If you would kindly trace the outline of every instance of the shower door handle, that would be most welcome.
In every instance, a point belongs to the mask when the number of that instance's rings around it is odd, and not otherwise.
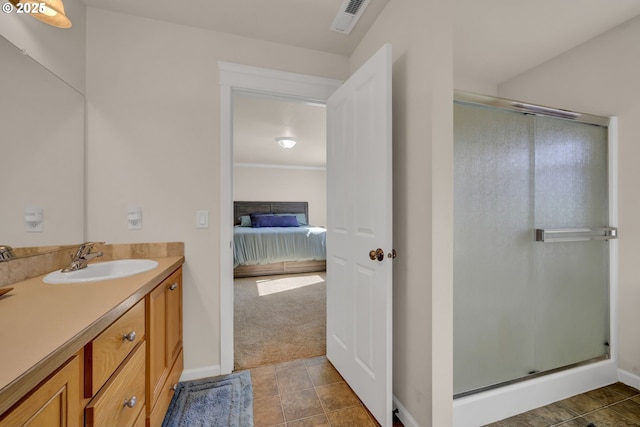
[[[596,240],[606,240],[617,239],[618,236],[617,227],[595,227],[593,228],[577,228],[555,229],[535,229],[535,241],[552,243],[555,242],[570,242]]]

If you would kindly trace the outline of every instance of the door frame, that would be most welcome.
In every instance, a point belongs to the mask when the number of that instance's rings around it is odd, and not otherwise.
[[[326,78],[218,61],[220,92],[220,157],[219,161],[220,189],[219,217],[220,223],[220,374],[232,373],[234,367],[233,300],[233,140],[233,94],[237,92],[265,94],[286,98],[322,103],[344,82],[340,80]]]

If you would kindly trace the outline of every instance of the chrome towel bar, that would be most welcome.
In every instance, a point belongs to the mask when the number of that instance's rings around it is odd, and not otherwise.
[[[601,240],[617,239],[618,235],[616,227],[595,227],[593,228],[577,228],[555,229],[535,229],[535,241],[552,243],[553,242],[571,242],[578,241]]]

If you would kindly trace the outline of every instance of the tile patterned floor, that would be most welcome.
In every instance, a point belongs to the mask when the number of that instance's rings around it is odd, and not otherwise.
[[[377,423],[325,356],[293,361],[250,369],[254,398],[254,427],[378,427]],[[640,391],[620,382],[571,397],[489,425],[484,427],[640,427]],[[402,423],[395,418],[393,427],[402,427]]]
[[[571,397],[537,409],[488,425],[492,427],[547,427],[551,426],[574,427],[628,427],[633,426],[640,427],[640,391],[634,388],[619,382],[614,384]]]
[[[254,396],[254,427],[342,427],[374,427],[379,425],[324,355],[314,358],[299,360],[250,369]],[[399,423],[394,425],[403,426]]]

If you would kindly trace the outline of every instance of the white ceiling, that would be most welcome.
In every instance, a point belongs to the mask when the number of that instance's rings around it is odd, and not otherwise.
[[[233,152],[235,164],[293,165],[297,166],[323,168],[326,163],[326,110],[324,105],[313,104],[240,94],[235,94],[233,102],[234,107],[233,118]],[[277,144],[275,137],[295,137],[299,141],[292,149],[284,149]]]
[[[456,75],[462,78],[478,80],[490,85],[497,85],[530,69],[640,14],[640,0],[454,0],[454,68]],[[334,32],[328,29],[344,0],[192,0],[180,3],[173,0],[82,0],[88,6],[170,22],[349,56],[390,0],[372,0],[349,36]],[[245,129],[236,128],[235,162],[256,163],[261,161],[272,164],[290,163],[309,166],[324,162],[324,143],[296,125],[295,133],[299,134],[300,144],[286,155],[279,151],[269,154],[264,153],[264,161],[255,155],[283,132],[286,125],[296,115],[306,116],[310,111],[295,112],[292,104],[282,103],[267,107],[261,104],[267,101],[246,99],[237,104],[238,119],[252,124]],[[317,141],[322,147],[309,147]],[[244,147],[245,141],[252,146]],[[321,127],[324,132],[324,118]]]
[[[228,33],[344,55],[350,55],[369,28],[390,0],[371,0],[349,36],[329,29],[344,0],[190,0],[186,1],[164,0],[83,0],[87,6],[201,28]]]

